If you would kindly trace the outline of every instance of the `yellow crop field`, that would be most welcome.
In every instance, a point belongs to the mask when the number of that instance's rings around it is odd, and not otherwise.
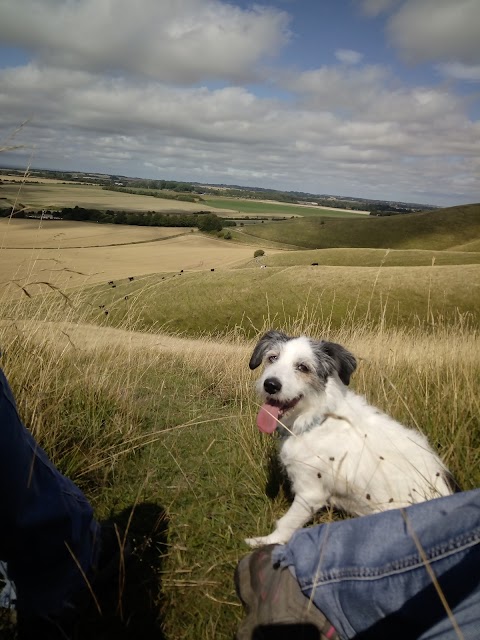
[[[136,276],[150,273],[199,270],[230,267],[253,256],[253,246],[233,244],[183,228],[163,228],[114,225],[99,225],[92,223],[57,221],[45,221],[40,225],[38,220],[15,220],[1,219],[0,224],[0,281],[3,292],[19,292],[19,285],[37,282],[48,283],[63,288]],[[34,295],[48,285],[29,285],[27,290]]]

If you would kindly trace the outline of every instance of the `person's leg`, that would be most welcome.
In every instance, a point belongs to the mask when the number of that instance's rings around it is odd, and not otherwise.
[[[287,545],[276,546],[272,553],[272,564],[281,568],[289,567],[294,573],[303,592],[330,621],[342,639],[392,640],[396,639],[474,640],[480,636],[480,489],[413,505],[408,508],[304,529],[296,533]]]
[[[20,420],[12,393],[4,374],[0,369],[0,506],[1,510],[0,539],[0,559],[7,561],[9,575],[16,585],[18,612],[27,616],[56,614],[68,604],[70,597],[86,586],[86,582],[92,575],[99,551],[99,526],[94,518],[92,509],[82,492],[56,469]]]

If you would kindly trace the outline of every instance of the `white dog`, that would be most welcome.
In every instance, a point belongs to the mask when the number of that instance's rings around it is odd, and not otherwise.
[[[324,341],[315,341],[305,337],[293,338],[276,331],[269,331],[260,340],[254,350],[249,365],[254,370],[264,361],[265,369],[256,386],[264,402],[257,419],[259,430],[267,433],[280,432],[280,458],[291,482],[295,498],[288,512],[277,521],[275,530],[269,536],[246,539],[250,546],[287,542],[295,531],[307,523],[317,511],[329,504],[354,515],[365,515],[408,505],[452,493],[453,481],[448,471],[422,434],[402,425],[366,402],[365,398],[346,389],[357,363],[353,355],[340,345]]]

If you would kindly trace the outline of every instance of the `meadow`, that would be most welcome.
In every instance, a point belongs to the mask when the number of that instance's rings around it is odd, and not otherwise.
[[[127,527],[134,544],[134,580],[125,593],[124,611],[130,637],[164,637],[168,639],[231,638],[242,613],[233,585],[233,569],[248,549],[242,539],[267,532],[289,504],[273,461],[274,439],[260,434],[254,423],[258,407],[248,362],[255,341],[265,329],[274,327],[295,335],[302,333],[341,342],[358,357],[359,366],[351,381],[355,390],[401,421],[426,433],[464,490],[480,484],[479,357],[480,265],[476,253],[424,248],[413,251],[364,248],[287,251],[268,249],[264,258],[253,259],[255,247],[193,233],[158,240],[146,234],[159,229],[120,228],[114,238],[103,226],[77,222],[62,228],[61,244],[55,248],[54,226],[39,230],[18,226],[0,251],[2,281],[14,278],[21,268],[32,271],[45,259],[54,260],[42,274],[43,285],[15,284],[3,288],[0,322],[1,365],[11,381],[23,419],[61,470],[83,488],[101,520],[111,519]],[[114,619],[106,618],[101,628],[87,618],[80,623],[83,638],[125,638]],[[438,244],[452,246],[476,241],[464,228],[440,242],[441,224],[434,235]],[[341,516],[329,510],[316,516],[316,522],[328,522]],[[49,281],[61,274],[79,279],[55,281],[55,290]],[[67,272],[70,267],[85,271],[86,277]],[[109,240],[117,246],[91,246]]]

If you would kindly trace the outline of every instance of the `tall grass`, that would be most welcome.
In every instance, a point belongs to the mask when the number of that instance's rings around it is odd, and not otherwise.
[[[92,324],[92,314],[85,308],[83,294],[45,296],[33,306],[26,298],[7,307],[0,325],[1,362],[11,382],[24,420],[57,465],[84,489],[101,519],[134,504],[152,502],[165,509],[168,526],[167,544],[159,577],[156,604],[167,638],[231,638],[241,612],[231,580],[236,562],[247,550],[242,538],[268,532],[287,504],[272,462],[274,440],[260,435],[254,425],[257,406],[252,390],[253,378],[247,365],[253,342],[242,327],[233,328],[226,336],[192,339],[161,333],[154,324],[148,334],[135,331],[137,320],[144,317],[141,300],[149,295],[149,282],[135,294],[139,298],[118,328]],[[353,387],[396,418],[425,432],[465,490],[480,484],[480,443],[478,385],[480,378],[477,331],[461,314],[448,322],[432,315],[427,322],[395,327],[365,319],[339,325],[305,307],[301,312],[265,315],[262,321],[250,327],[256,335],[273,325],[290,333],[327,337],[346,345],[360,360]]]

